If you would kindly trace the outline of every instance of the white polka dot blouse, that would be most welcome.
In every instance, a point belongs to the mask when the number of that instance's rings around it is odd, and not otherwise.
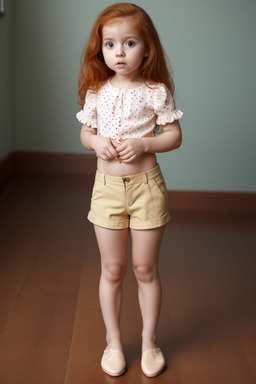
[[[183,112],[176,109],[174,101],[168,89],[162,84],[143,84],[142,86],[132,89],[119,89],[111,85],[110,80],[108,80],[97,93],[90,91],[87,92],[84,106],[82,110],[76,114],[77,119],[83,124],[93,128],[97,128],[97,134],[104,137],[110,137],[118,142],[128,138],[137,138],[147,136],[154,136],[157,125],[164,125],[182,117]]]

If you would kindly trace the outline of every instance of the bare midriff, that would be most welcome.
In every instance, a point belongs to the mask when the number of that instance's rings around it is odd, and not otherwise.
[[[157,164],[156,155],[153,153],[145,153],[137,159],[129,163],[125,163],[115,159],[113,160],[104,161],[103,159],[99,158],[98,159],[97,167],[99,172],[109,175],[114,176],[125,176],[132,175],[148,171],[154,168]]]

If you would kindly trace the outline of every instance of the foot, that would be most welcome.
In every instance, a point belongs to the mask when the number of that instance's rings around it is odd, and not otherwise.
[[[126,362],[125,357],[122,351],[108,348],[104,351],[101,362],[101,366],[103,371],[108,374],[112,376],[119,376],[123,374],[125,372],[126,368]]]
[[[156,348],[150,349],[143,352],[141,362],[141,367],[144,374],[149,377],[154,377],[159,375],[164,370],[165,366],[166,365],[164,356],[159,346]]]
[[[150,341],[143,341],[142,344],[142,354],[146,351],[154,349],[157,349],[158,348],[158,344],[156,342],[152,341],[148,340]]]

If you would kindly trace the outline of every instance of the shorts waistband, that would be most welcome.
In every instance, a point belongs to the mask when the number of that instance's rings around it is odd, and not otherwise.
[[[157,165],[157,166],[152,169],[148,171],[137,174],[130,175],[124,176],[113,176],[101,173],[97,169],[95,179],[103,183],[104,185],[109,184],[115,184],[115,185],[127,183],[132,184],[140,183],[144,183],[147,184],[149,180],[154,178],[161,174],[161,170],[158,164]]]

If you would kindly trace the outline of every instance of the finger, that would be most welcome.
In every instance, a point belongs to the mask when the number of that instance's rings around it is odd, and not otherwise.
[[[120,146],[120,143],[116,142],[114,139],[110,138],[111,144],[112,144],[114,148],[116,148]]]
[[[102,151],[98,153],[98,156],[101,158],[105,161],[110,160],[108,159],[112,158],[112,156],[108,149],[107,148]]]
[[[118,157],[118,155],[116,151],[115,151],[113,147],[111,149],[111,147],[107,149],[106,154],[108,158],[109,159],[113,159]]]
[[[127,148],[127,143],[124,142],[120,144],[115,148],[118,153],[119,153]]]
[[[132,153],[132,152],[131,148],[125,147],[121,148],[118,148],[116,149],[119,155],[120,156],[124,156],[130,153]]]
[[[130,158],[130,157],[134,155],[134,154],[129,152],[124,154],[123,155],[119,154],[119,158],[122,160],[126,160]]]
[[[110,141],[108,141],[107,145],[106,143],[104,150],[103,148],[103,153],[110,159],[116,158],[118,155],[115,149]]]
[[[105,161],[108,161],[109,159],[106,154],[102,153],[103,154],[98,154],[98,157]]]
[[[121,159],[130,157],[132,154],[131,155],[128,151],[127,153],[120,153],[118,154],[118,158],[120,158]]]
[[[125,160],[122,159],[123,164],[124,163],[129,163],[133,161],[134,159],[135,161],[136,155],[133,155],[127,159],[123,159]]]
[[[112,158],[114,158],[118,157],[118,154],[114,147],[110,146],[112,147],[109,147],[108,149],[110,153]]]

